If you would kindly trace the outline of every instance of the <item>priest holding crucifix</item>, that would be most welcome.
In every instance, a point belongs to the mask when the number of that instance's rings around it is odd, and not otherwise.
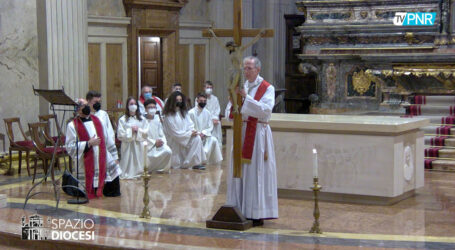
[[[242,131],[242,178],[234,178],[232,173],[233,169],[233,160],[231,159],[228,175],[227,188],[227,205],[237,206],[245,217],[253,220],[253,225],[258,226],[263,224],[263,219],[271,219],[278,218],[277,182],[275,157],[273,140],[269,122],[274,104],[275,91],[273,86],[263,79],[259,74],[261,67],[261,63],[258,58],[251,56],[243,59],[243,67],[244,75],[247,80],[242,87],[237,89],[237,93],[243,98],[243,104],[240,110],[243,122]],[[227,108],[229,119],[233,118],[232,113],[233,109],[230,102]]]

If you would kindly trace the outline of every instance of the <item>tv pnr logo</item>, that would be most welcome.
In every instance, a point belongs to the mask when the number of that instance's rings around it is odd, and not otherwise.
[[[393,20],[393,24],[399,26],[429,26],[434,25],[434,24],[436,17],[436,12],[396,12]]]

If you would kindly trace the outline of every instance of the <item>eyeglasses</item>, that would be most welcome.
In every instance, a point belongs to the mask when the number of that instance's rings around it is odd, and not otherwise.
[[[257,68],[253,67],[244,67],[243,70],[246,71],[251,71]]]

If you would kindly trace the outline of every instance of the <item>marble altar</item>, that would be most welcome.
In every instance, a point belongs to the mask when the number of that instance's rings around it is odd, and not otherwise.
[[[429,124],[429,120],[421,118],[406,118],[382,116],[321,115],[283,114],[273,113],[270,122],[273,134],[277,164],[278,192],[280,197],[299,198],[311,197],[311,193],[309,188],[312,184],[312,147],[318,149],[319,181],[323,188],[321,195],[322,200],[328,200],[372,204],[391,204],[413,195],[416,189],[424,186],[424,133],[419,129]],[[232,123],[223,119],[223,124],[227,129],[227,150],[231,150],[232,140]]]

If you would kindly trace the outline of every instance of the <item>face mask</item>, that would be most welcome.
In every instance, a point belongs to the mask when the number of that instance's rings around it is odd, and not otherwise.
[[[152,99],[152,93],[144,93],[144,95],[143,95],[145,100]]]
[[[95,111],[99,111],[101,108],[101,103],[99,102],[95,102],[97,103],[93,104],[93,108]]]
[[[87,105],[82,109],[82,113],[85,115],[90,115],[91,111],[90,108],[91,107]]]
[[[148,110],[148,114],[152,116],[154,116],[157,110],[155,108],[151,108],[149,109]]]
[[[176,105],[177,107],[182,108],[183,106],[183,102],[177,102]]]
[[[200,102],[202,103],[198,103],[199,107],[203,108],[207,105],[206,104],[205,102]]]
[[[129,107],[128,107],[130,112],[136,112],[137,108],[137,105],[132,104],[134,105],[129,105]]]
[[[213,90],[212,88],[207,88],[205,91],[206,94],[208,95],[212,94]]]

